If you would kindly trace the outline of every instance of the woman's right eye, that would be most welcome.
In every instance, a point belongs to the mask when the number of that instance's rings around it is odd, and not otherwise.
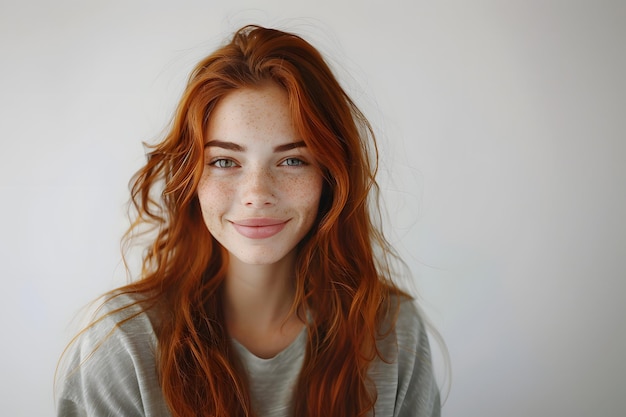
[[[237,164],[233,161],[234,160],[221,158],[222,159],[217,159],[213,161],[209,164],[217,168],[233,168],[237,166]]]

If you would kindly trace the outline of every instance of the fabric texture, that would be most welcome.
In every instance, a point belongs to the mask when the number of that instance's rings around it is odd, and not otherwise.
[[[157,342],[152,318],[136,305],[106,317],[84,332],[69,350],[64,374],[59,382],[59,394],[57,400],[57,417],[107,417],[111,416],[140,417],[172,417],[159,386],[156,365]],[[411,301],[403,301],[394,331],[378,343],[378,347],[386,361],[376,360],[371,364],[369,375],[377,390],[375,417],[436,417],[440,415],[439,393],[433,373],[428,338],[416,307]],[[262,359],[249,352],[244,346],[233,340],[234,345],[247,371],[253,406],[259,417],[286,417],[291,415],[293,391],[304,359],[307,333],[305,328],[289,346],[271,359]],[[121,295],[106,303],[103,310],[105,314],[136,302],[131,296]]]

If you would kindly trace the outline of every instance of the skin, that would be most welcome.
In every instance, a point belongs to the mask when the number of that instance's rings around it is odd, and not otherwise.
[[[224,297],[226,325],[230,335],[259,357],[272,357],[286,347],[302,329],[303,323],[290,311],[294,295],[293,281],[295,268],[296,246],[309,231],[314,223],[318,211],[323,179],[311,154],[295,131],[290,114],[287,93],[275,83],[268,82],[256,87],[235,90],[220,100],[213,111],[209,120],[205,150],[205,162],[203,174],[197,191],[204,220],[209,231],[229,253],[229,267],[224,287]]]

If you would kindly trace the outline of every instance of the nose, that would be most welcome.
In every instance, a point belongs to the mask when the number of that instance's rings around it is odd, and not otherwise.
[[[276,191],[274,174],[268,169],[264,167],[260,167],[256,168],[250,168],[243,182],[241,192],[243,206],[244,205],[251,208],[261,208],[271,206],[276,203]]]

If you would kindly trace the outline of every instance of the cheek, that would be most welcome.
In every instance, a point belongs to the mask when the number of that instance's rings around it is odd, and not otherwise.
[[[218,181],[214,181],[201,180],[198,186],[197,193],[203,215],[206,223],[208,223],[212,220],[211,216],[219,215],[219,213],[223,210],[227,203],[224,197],[230,195],[231,191],[227,185]]]
[[[289,193],[293,202],[294,201],[304,211],[306,211],[309,216],[315,217],[317,214],[322,188],[322,179],[320,175],[312,175],[299,178],[295,178],[291,184],[289,184]]]

